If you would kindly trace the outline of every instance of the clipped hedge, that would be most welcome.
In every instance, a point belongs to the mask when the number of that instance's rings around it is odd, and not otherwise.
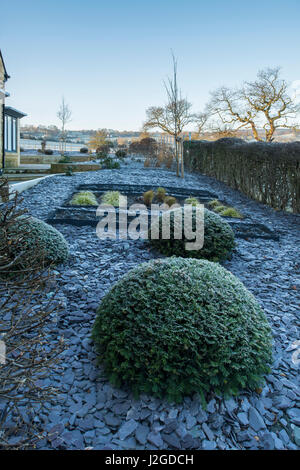
[[[130,271],[117,283],[103,299],[98,310],[92,333],[92,337],[99,356],[99,362],[103,364],[110,381],[116,386],[128,384],[136,395],[145,392],[162,398],[166,397],[170,400],[180,401],[184,396],[196,392],[205,400],[205,392],[213,391],[217,394],[237,394],[240,389],[247,387],[254,389],[261,385],[263,375],[269,372],[268,365],[271,361],[271,335],[269,325],[263,312],[254,297],[236,277],[218,264],[203,260],[176,258],[167,258],[144,263]]]
[[[286,143],[272,143],[258,142],[248,143],[240,139],[223,138],[213,142],[205,141],[193,141],[184,143],[184,159],[186,168],[190,171],[196,171],[206,175],[214,177],[231,187],[242,192],[251,198],[271,206],[276,209],[287,210],[300,213],[300,142]]]
[[[149,240],[152,245],[162,253],[168,256],[174,255],[179,257],[204,258],[213,261],[219,261],[228,258],[234,246],[234,232],[228,223],[217,214],[204,208],[204,243],[202,248],[198,250],[185,250],[185,243],[192,240],[186,240],[184,232],[184,208],[177,208],[162,213],[159,218],[159,239],[151,238],[151,227],[149,231]],[[176,231],[173,226],[176,224],[176,215],[178,211],[182,211],[182,239],[173,238]],[[162,239],[162,231],[164,220],[168,221],[170,216],[170,239]],[[192,206],[192,226],[194,232],[196,229],[196,206]]]
[[[53,263],[56,264],[63,263],[68,259],[69,253],[68,243],[60,232],[50,225],[37,218],[24,216],[17,218],[17,223],[13,224],[10,229],[11,235],[13,237],[23,235],[22,249],[31,250],[34,258],[37,248],[43,251],[43,261],[47,264]]]

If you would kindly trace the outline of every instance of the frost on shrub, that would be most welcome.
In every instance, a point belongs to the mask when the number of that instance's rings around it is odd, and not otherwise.
[[[185,237],[184,228],[184,208],[176,208],[176,209],[162,213],[159,219],[159,239],[151,238],[151,228],[149,232],[149,239],[152,245],[162,253],[168,256],[174,255],[182,257],[203,258],[215,261],[219,261],[228,257],[234,247],[234,234],[229,224],[217,214],[204,208],[204,244],[202,248],[198,250],[185,250],[186,242],[190,241]],[[174,221],[176,218],[177,211],[182,211],[182,235],[181,239],[175,238],[174,234],[175,230],[175,226]],[[162,236],[165,219],[170,219],[170,239],[163,239]],[[194,233],[196,229],[196,213],[197,206],[194,206],[192,216],[192,229]]]
[[[34,256],[37,245],[43,254],[43,263],[48,264],[57,264],[65,262],[68,259],[69,253],[68,243],[60,232],[50,225],[37,218],[22,215],[22,216],[16,219],[13,224],[10,225],[8,235],[11,240],[10,248],[12,252],[15,250],[20,254],[19,263],[22,264],[22,251],[31,252]],[[16,247],[14,244],[14,239],[22,237],[22,245],[18,244]]]
[[[263,382],[262,376],[270,371],[268,365],[271,360],[271,340],[270,327],[262,310],[253,296],[237,278],[218,264],[203,260],[175,258],[147,262],[130,271],[114,286],[101,302],[93,329],[92,336],[101,363],[104,367],[109,378],[114,385],[119,386],[124,383],[130,386],[136,395],[146,392],[162,398],[179,401],[186,395],[197,392],[204,398],[206,392],[234,394],[245,387],[255,389]]]

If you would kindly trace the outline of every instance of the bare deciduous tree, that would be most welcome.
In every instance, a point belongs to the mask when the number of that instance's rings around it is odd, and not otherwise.
[[[66,149],[66,140],[67,136],[66,127],[67,123],[71,121],[72,114],[71,110],[65,100],[63,96],[62,101],[59,110],[57,113],[58,118],[61,122],[61,149],[62,153],[64,153]]]
[[[300,110],[300,105],[295,103],[288,91],[288,84],[285,80],[280,78],[280,67],[274,68],[267,68],[258,72],[256,81],[250,82],[244,82],[241,88],[233,89],[222,87],[213,92],[211,100],[207,107],[208,113],[215,118],[218,117],[221,124],[228,126],[235,131],[244,128],[250,128],[254,138],[258,141],[262,140],[259,134],[259,128],[263,128],[266,142],[270,142],[274,139],[274,134],[277,128],[292,128],[295,126],[294,121]]]
[[[147,118],[144,124],[144,129],[147,130],[151,128],[158,128],[170,135],[174,136],[175,146],[175,155],[177,166],[177,176],[179,176],[180,163],[181,161],[181,176],[184,177],[184,168],[181,148],[182,146],[182,140],[180,136],[185,127],[195,120],[195,115],[191,113],[191,109],[192,105],[185,99],[183,98],[177,82],[177,61],[172,53],[173,65],[173,77],[168,79],[167,83],[164,83],[168,100],[166,106],[156,107],[151,107],[147,109],[146,114]]]

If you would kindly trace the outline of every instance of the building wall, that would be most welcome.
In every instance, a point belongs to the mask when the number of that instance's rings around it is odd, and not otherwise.
[[[5,152],[5,168],[17,168],[20,164],[20,121],[21,120],[17,119],[17,152]]]
[[[3,147],[2,149],[3,141],[3,111],[4,101],[4,97],[1,92],[0,95],[0,168],[2,168],[2,155]],[[4,90],[5,86],[4,79],[4,67],[2,62],[0,58],[0,89]]]

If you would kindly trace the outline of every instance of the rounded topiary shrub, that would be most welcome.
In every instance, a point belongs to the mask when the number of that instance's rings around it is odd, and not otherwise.
[[[153,246],[168,257],[173,255],[181,257],[204,258],[213,261],[219,261],[228,257],[234,247],[234,232],[228,223],[217,214],[204,208],[204,243],[202,248],[198,250],[186,250],[186,243],[192,241],[186,239],[184,232],[184,208],[176,208],[162,213],[159,218],[159,238],[154,240],[151,236],[151,228],[149,231],[149,239]],[[182,234],[181,239],[174,238],[174,221],[178,215],[178,211],[182,211]],[[162,239],[162,229],[163,225],[170,217],[170,239]],[[196,212],[199,206],[192,206],[192,227],[194,232],[196,229]]]
[[[41,250],[44,264],[48,264],[52,263],[57,264],[65,262],[67,260],[69,253],[68,243],[60,232],[50,225],[37,218],[20,216],[10,229],[12,237],[21,236],[22,238],[22,250],[25,249],[33,252],[33,259],[36,255],[36,250]]]
[[[253,296],[236,277],[218,264],[203,260],[174,258],[145,262],[129,272],[117,283],[103,299],[98,311],[92,333],[92,337],[99,356],[99,362],[103,364],[112,383],[117,386],[127,383],[137,395],[142,392],[151,393],[159,397],[166,397],[171,400],[180,401],[184,395],[198,392],[203,399],[205,392],[232,394],[245,387],[256,388],[261,384],[263,374],[269,372],[268,364],[271,360],[271,341],[270,328],[263,312]]]

